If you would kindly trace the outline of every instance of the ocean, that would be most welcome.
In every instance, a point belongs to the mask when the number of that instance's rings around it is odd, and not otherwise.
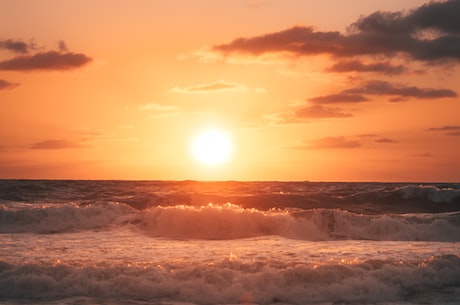
[[[0,304],[153,304],[157,305],[228,304],[405,304],[460,304],[460,183],[386,183],[272,182],[124,181],[0,180]]]

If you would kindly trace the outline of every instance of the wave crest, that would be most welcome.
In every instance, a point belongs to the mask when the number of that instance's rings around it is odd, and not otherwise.
[[[401,214],[369,215],[357,214],[337,209],[314,209],[305,211],[296,209],[286,210],[273,209],[268,211],[262,211],[255,209],[245,209],[233,204],[228,203],[224,205],[211,205],[198,207],[188,206],[156,207],[143,211],[143,224],[147,233],[152,236],[185,239],[230,239],[245,238],[269,235],[277,235],[287,238],[316,241],[321,240],[348,239],[364,240],[453,241],[460,241],[460,213],[420,214]]]
[[[0,206],[0,233],[20,233],[24,232],[41,233],[56,233],[74,230],[85,230],[105,227],[115,222],[118,223],[128,220],[130,215],[133,215],[133,209],[123,204],[112,203],[108,204],[98,204],[83,206],[79,206],[75,204],[49,205],[44,205],[39,207],[36,205],[18,204],[5,204]]]

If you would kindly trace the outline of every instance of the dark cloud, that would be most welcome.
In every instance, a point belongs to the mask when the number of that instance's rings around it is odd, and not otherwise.
[[[410,98],[419,99],[427,99],[448,98],[457,97],[457,93],[449,89],[445,89],[423,88],[385,81],[377,80],[371,80],[360,85],[349,89],[344,90],[337,94],[334,94],[309,98],[308,101],[316,105],[323,104],[336,104],[341,103],[346,104],[366,102],[371,100],[366,96],[389,96],[391,102],[400,102],[409,100]]]
[[[61,41],[58,42],[58,47],[60,52],[67,52],[70,50],[67,47],[67,46],[65,42],[61,40]]]
[[[408,86],[403,84],[387,82],[387,81],[373,80],[366,83],[362,86],[357,87],[350,89],[342,91],[342,94],[353,94],[376,95],[385,95],[394,96],[396,97],[389,100],[392,101],[401,101],[406,99],[404,98],[431,99],[450,97],[457,97],[457,93],[449,89],[420,88],[415,86]]]
[[[306,148],[315,149],[331,149],[356,148],[361,147],[361,143],[355,140],[349,140],[342,136],[338,136],[340,137],[327,137],[314,140],[308,142],[308,144]]]
[[[398,143],[398,141],[388,138],[384,137],[382,137],[375,140],[376,143],[387,143],[389,144]]]
[[[213,46],[213,50],[226,54],[234,52],[239,52],[257,55],[274,52],[288,52],[298,55],[305,55],[328,54],[339,57],[351,57],[363,55],[379,55],[391,57],[397,54],[403,54],[411,58],[423,61],[430,62],[449,60],[460,60],[460,23],[457,18],[460,14],[460,0],[451,0],[440,2],[430,2],[407,13],[399,12],[376,12],[368,16],[362,17],[350,26],[350,32],[345,34],[335,31],[324,32],[320,31],[315,31],[312,27],[298,26],[277,32],[249,38],[238,38],[228,43]]]
[[[300,118],[344,118],[354,116],[350,113],[344,112],[341,108],[333,107],[328,107],[321,105],[313,104],[315,105],[310,105],[300,109],[295,112],[295,117]]]
[[[5,49],[12,52],[16,53],[20,53],[25,54],[29,52],[29,50],[30,46],[26,43],[22,41],[16,41],[10,39],[6,40],[0,41],[0,49]]]
[[[445,135],[452,136],[460,136],[460,126],[452,125],[446,125],[446,126],[434,128],[430,128],[426,130],[429,131],[441,132]]]
[[[87,147],[79,143],[67,140],[57,139],[48,139],[50,140],[46,140],[34,143],[30,145],[30,149],[39,149],[50,150],[63,149],[76,148],[80,148]]]
[[[13,89],[20,85],[17,83],[11,83],[5,80],[1,79],[0,80],[0,90],[4,90]]]
[[[395,75],[403,73],[406,69],[401,65],[393,65],[388,62],[382,62],[366,64],[359,60],[350,60],[346,61],[340,61],[335,64],[325,71],[332,72],[353,72],[351,71],[360,72],[374,72],[381,73],[389,75]]]
[[[251,38],[238,38],[227,44],[215,45],[212,49],[224,53],[239,52],[259,55],[264,53],[289,51],[289,52],[308,55],[312,55],[324,53],[331,53],[338,52],[333,46],[337,40],[343,36],[338,32],[315,32],[312,27],[306,27],[296,26],[283,31],[267,34]]]
[[[89,63],[92,59],[84,54],[71,52],[63,53],[55,51],[49,51],[42,53],[37,53],[33,55],[28,55],[18,56],[12,59],[6,60],[0,62],[0,70],[20,71],[41,70],[68,70],[84,66]]]
[[[316,97],[308,99],[308,101],[317,104],[324,104],[345,103],[355,103],[366,102],[370,100],[364,96],[360,94],[358,94],[338,93],[340,94],[334,94],[323,96]]]

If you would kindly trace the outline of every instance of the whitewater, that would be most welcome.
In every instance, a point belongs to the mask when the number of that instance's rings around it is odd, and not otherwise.
[[[154,304],[158,305],[255,304],[460,304],[460,183],[368,183],[270,182],[125,181],[0,180],[0,304]]]

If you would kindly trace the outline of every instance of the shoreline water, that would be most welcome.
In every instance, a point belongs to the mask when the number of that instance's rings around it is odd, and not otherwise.
[[[113,304],[198,304],[341,304],[415,305],[423,303],[451,305],[460,302],[460,184],[331,183],[251,182],[214,183],[155,181],[140,182],[132,181],[0,181],[0,304]]]

